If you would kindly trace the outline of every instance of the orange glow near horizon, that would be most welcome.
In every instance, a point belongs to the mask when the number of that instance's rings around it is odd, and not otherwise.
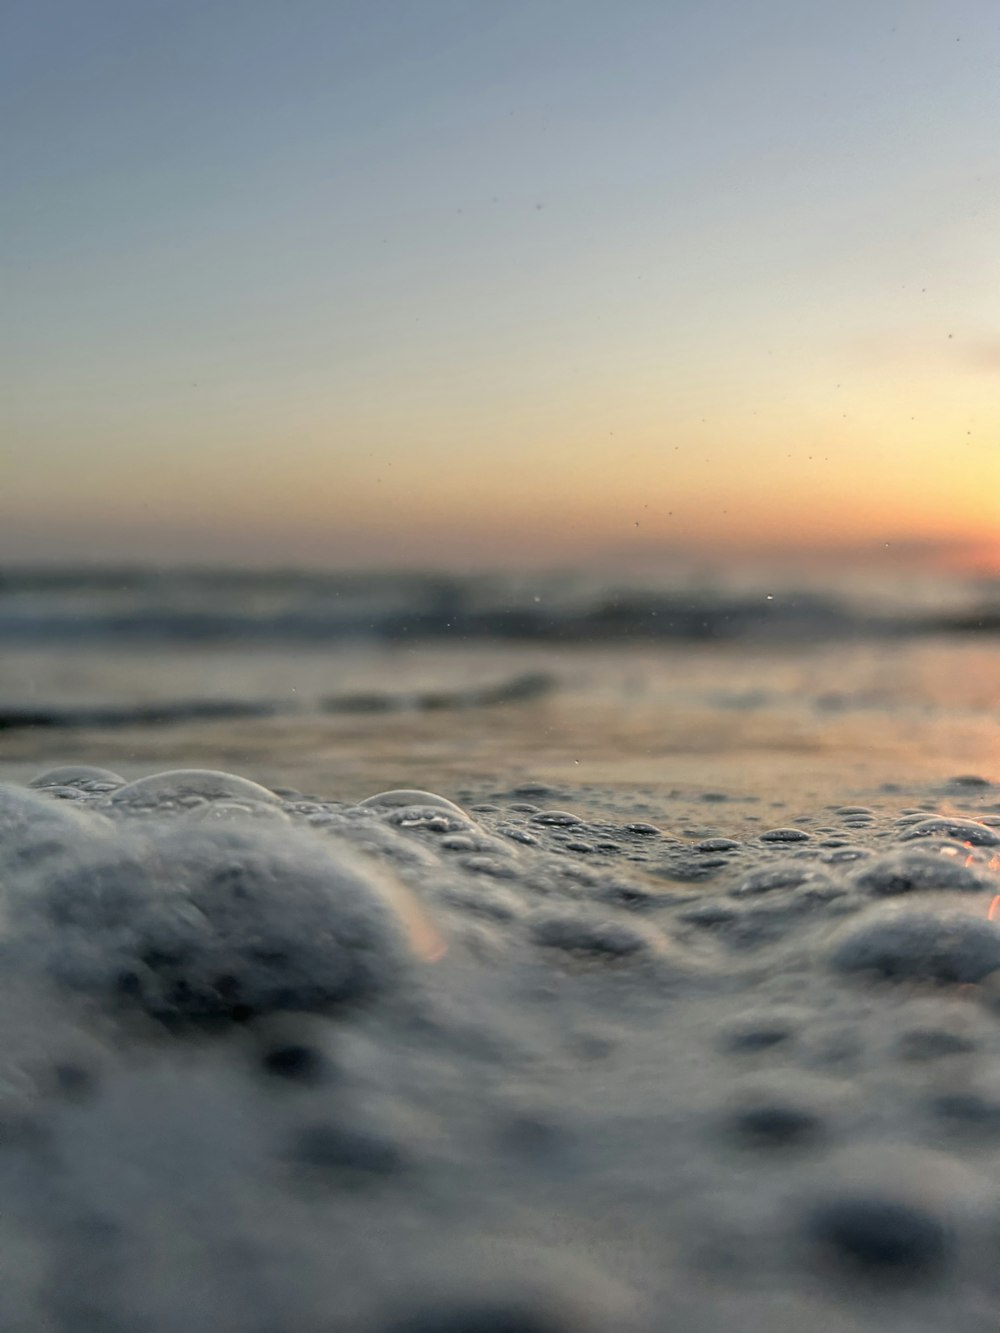
[[[1000,576],[1000,542],[983,542],[973,541],[968,548],[961,548],[951,557],[943,561],[945,568],[960,574],[969,574],[990,577]]]
[[[18,501],[0,537],[0,559],[47,558],[47,549],[95,558],[220,559],[358,564],[439,561],[485,565],[747,558],[962,575],[1000,574],[1000,450],[977,443],[965,467],[937,443],[954,429],[894,437],[892,413],[880,412],[867,427],[816,425],[815,414],[785,406],[758,422],[747,400],[729,403],[720,420],[690,421],[673,406],[666,389],[614,411],[613,385],[602,392],[514,413],[495,400],[478,425],[468,403],[456,420],[444,402],[423,403],[426,418],[408,417],[406,402],[369,409],[358,400],[335,415],[319,400],[308,428],[279,424],[283,395],[252,425],[231,403],[220,421],[188,420],[173,439],[167,422],[152,429],[149,445],[139,446],[141,423],[126,437],[111,433],[75,458],[42,446],[15,457],[7,485]],[[661,419],[655,429],[641,419],[642,408]],[[310,385],[313,400],[329,399],[329,391]]]
[[[416,558],[533,563],[676,551],[740,558],[745,552],[851,560],[861,550],[876,564],[968,573],[1000,571],[1000,416],[995,403],[995,377],[941,360],[931,365],[861,365],[820,322],[810,327],[806,347],[794,346],[780,312],[766,311],[780,361],[749,340],[734,341],[720,363],[714,337],[696,327],[687,341],[671,330],[639,329],[619,348],[601,343],[593,329],[577,332],[580,373],[569,374],[556,347],[548,364],[542,347],[470,342],[438,378],[428,379],[426,361],[412,345],[348,378],[292,371],[277,352],[254,383],[197,383],[157,401],[133,387],[120,403],[95,391],[67,415],[40,392],[4,470],[10,518],[0,534],[0,557],[9,558],[75,530],[77,552],[91,544],[143,555],[148,538],[180,557],[268,548],[270,559],[369,560],[412,550]]]

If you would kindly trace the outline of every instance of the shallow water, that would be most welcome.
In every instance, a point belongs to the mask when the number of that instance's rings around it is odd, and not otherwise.
[[[641,785],[663,801],[715,791],[764,799],[848,800],[888,783],[996,770],[1000,755],[997,683],[1000,678],[1000,641],[937,638],[792,646],[541,648],[507,644],[261,648],[168,646],[126,650],[95,646],[59,653],[21,646],[0,657],[0,713],[15,723],[18,708],[42,713],[52,726],[11,726],[2,733],[0,775],[29,778],[39,763],[112,761],[126,776],[183,765],[234,768],[269,783],[354,798],[385,784],[477,791],[529,778],[578,785],[594,783],[625,793]],[[184,716],[184,704],[271,705],[274,716]],[[131,722],[128,711],[168,705],[176,711],[169,725]],[[88,725],[88,712],[118,709],[114,725]],[[528,679],[540,687],[522,701],[511,688]]]
[[[19,784],[0,790],[4,933],[0,948],[0,1171],[3,1181],[0,1313],[4,1327],[147,1331],[509,1330],[670,1329],[983,1330],[993,1327],[998,1288],[1000,1084],[1000,927],[990,919],[1000,888],[1000,728],[994,703],[1000,648],[931,640],[764,650],[551,651],[485,645],[459,650],[243,653],[220,650],[5,659],[0,696],[13,702],[26,678],[45,709],[215,697],[260,699],[295,690],[295,709],[274,717],[7,729],[1,776]],[[526,700],[492,688],[531,673],[549,686]],[[366,707],[325,712],[322,700],[365,693]],[[58,765],[102,765],[109,773],[53,772]]]

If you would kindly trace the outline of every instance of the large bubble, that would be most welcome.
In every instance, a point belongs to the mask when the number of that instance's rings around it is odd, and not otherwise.
[[[95,784],[120,786],[125,784],[125,779],[113,771],[104,768],[87,765],[67,765],[43,771],[30,781],[29,787],[43,789],[51,787]]]
[[[381,808],[390,809],[402,807],[436,808],[465,817],[460,807],[446,798],[432,792],[413,789],[397,789],[378,793],[363,800],[359,805],[364,808]]]
[[[136,780],[120,788],[108,797],[108,808],[121,813],[167,815],[188,810],[213,801],[242,802],[251,805],[280,805],[280,800],[274,793],[254,782],[236,775],[214,770],[187,769],[163,772]]]

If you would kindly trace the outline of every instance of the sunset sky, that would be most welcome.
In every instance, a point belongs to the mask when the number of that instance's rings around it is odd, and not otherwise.
[[[841,550],[1000,566],[1000,8],[998,0],[318,0],[9,0],[0,32],[3,311],[0,559],[340,564],[567,563],[684,551]]]

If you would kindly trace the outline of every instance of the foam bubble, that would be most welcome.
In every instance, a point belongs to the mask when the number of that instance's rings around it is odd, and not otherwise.
[[[108,809],[121,812],[166,815],[190,809],[206,802],[223,801],[280,806],[280,799],[272,792],[252,781],[226,772],[211,770],[188,769],[166,771],[139,779],[120,788],[108,797]]]
[[[434,805],[404,805],[387,807],[382,815],[385,822],[400,829],[416,829],[438,834],[467,832],[475,832],[477,827],[465,814],[456,808],[452,810]]]
[[[954,1243],[947,1225],[933,1211],[906,1201],[871,1193],[859,1192],[834,1196],[815,1205],[806,1222],[808,1233],[838,1261],[874,1275],[925,1280],[937,1278],[953,1257]]]
[[[251,804],[228,801],[213,801],[196,807],[186,812],[186,818],[193,822],[210,824],[225,823],[246,823],[287,825],[291,822],[287,813],[278,806],[268,805],[255,801]]]
[[[251,1029],[258,1068],[267,1077],[301,1085],[318,1085],[326,1081],[334,1072],[327,1055],[327,1034],[321,1020],[314,1016],[296,1012],[290,1014],[270,1015],[253,1023]]]
[[[976,1206],[976,1182],[961,1165],[943,1154],[908,1147],[885,1145],[878,1149],[846,1150],[830,1163],[830,1174],[806,1208],[803,1220],[806,1237],[827,1260],[852,1273],[880,1282],[926,1282],[938,1280],[956,1259],[959,1227]]]
[[[1000,929],[988,919],[963,912],[931,909],[909,910],[894,904],[869,910],[838,934],[830,954],[832,965],[841,972],[870,972],[887,979],[964,983],[976,983],[1000,968]]]
[[[771,1049],[777,1045],[792,1040],[807,1020],[807,1011],[772,1010],[746,1013],[724,1027],[721,1036],[722,1048],[735,1053],[757,1052]]]
[[[830,876],[806,863],[787,861],[760,868],[745,875],[729,892],[736,897],[752,897],[781,890],[800,889],[804,887],[829,888],[832,884]]]
[[[909,841],[923,838],[951,838],[974,846],[993,847],[1000,846],[1000,834],[985,825],[974,820],[948,817],[935,817],[924,819],[908,827],[900,837],[900,841]]]
[[[379,808],[392,809],[398,807],[409,807],[432,808],[448,811],[464,818],[464,813],[460,807],[446,798],[431,792],[415,789],[395,789],[378,793],[365,799],[359,803],[359,808]]]
[[[733,1093],[723,1119],[723,1130],[739,1146],[762,1149],[778,1149],[802,1147],[820,1139],[827,1131],[830,1111],[836,1107],[839,1089],[826,1087],[824,1083],[814,1078],[786,1074],[783,1078],[745,1086]]]
[[[891,853],[870,862],[854,876],[853,883],[861,890],[874,896],[885,897],[930,890],[954,892],[981,892],[991,887],[988,877],[954,857],[930,853],[923,849],[908,849]]]
[[[406,1156],[397,1143],[386,1134],[370,1127],[327,1120],[302,1127],[293,1137],[288,1156],[295,1166],[314,1175],[324,1176],[341,1187],[358,1187],[385,1177],[395,1175],[407,1165]]]
[[[39,774],[27,784],[31,788],[43,788],[59,786],[70,786],[95,783],[104,784],[124,785],[126,780],[117,773],[103,768],[85,765],[70,765],[47,770]]]
[[[626,921],[577,912],[545,912],[534,917],[530,923],[530,931],[533,939],[541,945],[569,952],[594,956],[621,957],[663,951],[663,937],[651,929]]]

